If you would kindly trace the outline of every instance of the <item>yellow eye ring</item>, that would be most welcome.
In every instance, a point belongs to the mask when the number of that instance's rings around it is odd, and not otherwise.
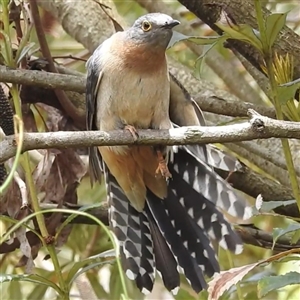
[[[152,27],[151,23],[147,21],[143,21],[142,25],[142,29],[145,33],[146,32],[150,31]]]

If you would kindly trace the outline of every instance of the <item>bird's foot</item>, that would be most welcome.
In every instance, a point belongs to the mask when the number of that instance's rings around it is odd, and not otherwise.
[[[131,125],[126,125],[124,128],[124,130],[126,130],[130,132],[134,139],[135,142],[138,138],[138,133],[135,127]]]
[[[172,176],[169,170],[166,162],[160,150],[155,151],[157,152],[158,162],[158,166],[155,173],[156,175],[161,174],[167,181],[170,178],[172,178]]]

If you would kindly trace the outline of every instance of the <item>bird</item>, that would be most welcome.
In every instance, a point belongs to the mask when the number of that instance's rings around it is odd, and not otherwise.
[[[171,146],[123,145],[121,146],[89,147],[89,163],[91,182],[100,181],[103,172],[107,193],[110,227],[119,241],[122,266],[128,278],[134,281],[141,292],[147,295],[152,289],[158,272],[166,289],[176,295],[180,286],[180,274],[183,274],[196,294],[207,287],[206,276],[210,277],[221,270],[212,241],[216,241],[222,247],[238,254],[243,250],[242,242],[225,216],[230,215],[239,219],[248,219],[249,213],[246,201],[224,180],[214,172],[213,160],[208,154],[208,146],[202,145]],[[173,30],[180,22],[163,13],[150,13],[139,17],[127,30],[116,32],[96,49],[87,62],[86,105],[86,129],[107,131],[116,130],[129,131],[134,138],[138,138],[138,129],[168,130],[175,127],[204,124],[202,112],[196,103],[188,94],[177,79],[169,74],[166,51],[173,34]],[[174,86],[171,92],[170,85]]]

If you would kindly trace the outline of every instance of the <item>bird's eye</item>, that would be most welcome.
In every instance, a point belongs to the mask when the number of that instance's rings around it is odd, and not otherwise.
[[[149,31],[150,29],[151,31],[152,26],[150,22],[146,21],[143,21],[142,26],[142,30],[145,32]]]

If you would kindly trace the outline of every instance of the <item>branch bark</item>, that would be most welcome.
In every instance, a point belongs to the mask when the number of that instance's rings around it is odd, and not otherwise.
[[[130,145],[153,145],[157,144],[170,145],[202,144],[215,143],[225,143],[234,142],[257,139],[267,139],[272,137],[283,138],[291,138],[300,139],[300,123],[274,120],[257,114],[253,111],[250,111],[252,115],[250,122],[245,122],[231,125],[221,126],[212,126],[200,127],[196,126],[184,127],[167,130],[139,130],[139,137],[135,142],[129,132],[119,131],[103,132],[105,131],[81,131],[77,132],[71,131],[66,131],[38,133],[24,133],[23,151],[40,149],[78,147],[101,146]],[[10,136],[0,143],[1,153],[0,163],[15,155],[16,149],[14,136]]]
[[[85,84],[86,80],[84,75],[80,76],[50,73],[46,72],[31,70],[15,69],[10,69],[5,66],[0,66],[0,82],[12,83],[31,86],[42,87],[46,89],[59,89],[67,91],[72,91],[80,93],[85,93]]]

